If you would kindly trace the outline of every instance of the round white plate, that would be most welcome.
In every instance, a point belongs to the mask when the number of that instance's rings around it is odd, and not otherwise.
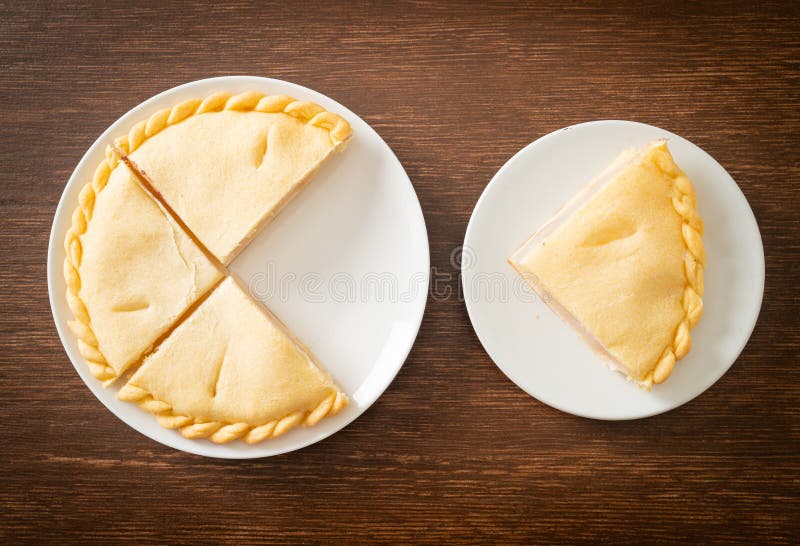
[[[72,174],[59,203],[52,227],[48,257],[48,281],[51,307],[60,338],[77,372],[98,399],[125,423],[154,440],[177,449],[201,455],[226,458],[250,458],[270,456],[298,449],[330,436],[358,417],[384,392],[401,367],[417,335],[426,303],[429,274],[429,255],[427,234],[419,202],[407,174],[389,147],[370,126],[350,110],[318,92],[280,80],[246,76],[230,76],[196,81],[170,89],[140,104],[111,125],[88,150]],[[282,437],[251,446],[238,441],[222,445],[182,438],[178,432],[161,428],[150,414],[115,398],[118,386],[105,389],[89,373],[66,322],[72,318],[65,299],[62,263],[64,258],[63,239],[81,187],[89,181],[106,145],[155,111],[193,97],[202,97],[221,90],[233,92],[256,90],[269,94],[284,94],[315,102],[349,120],[354,134],[345,151],[324,164],[313,180],[229,267],[263,301],[316,356],[352,400],[339,415],[325,419],[314,427],[294,429]]]
[[[765,270],[763,248],[756,220],[742,192],[725,169],[703,150],[679,136],[653,126],[625,121],[597,121],[564,128],[545,136],[525,147],[502,167],[487,186],[475,208],[466,233],[462,261],[462,278],[465,300],[474,329],[490,357],[509,378],[530,395],[551,406],[576,415],[600,419],[632,419],[654,415],[676,408],[704,392],[727,371],[744,347],[756,323],[762,300]],[[678,165],[687,173],[696,188],[699,210],[705,222],[704,241],[708,258],[705,272],[704,317],[692,332],[693,348],[686,358],[678,362],[669,380],[647,392],[605,367],[601,359],[527,287],[505,260],[584,185],[602,171],[621,150],[665,137]]]

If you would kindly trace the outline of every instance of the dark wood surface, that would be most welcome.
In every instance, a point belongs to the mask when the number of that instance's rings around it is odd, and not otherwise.
[[[800,533],[800,300],[800,4],[793,2],[724,3],[620,2],[521,5],[514,2],[241,4],[206,6],[154,2],[139,8],[127,2],[66,4],[3,1],[0,16],[0,165],[2,169],[0,299],[0,537],[3,541],[64,542],[425,541],[543,542],[548,541],[798,541]],[[264,75],[296,82],[323,92],[353,109],[381,134],[402,161],[419,195],[429,231],[432,265],[449,272],[451,250],[461,242],[474,203],[495,171],[526,143],[555,129],[591,119],[620,118],[652,123],[683,135],[711,153],[735,177],[755,212],[765,244],[767,275],[762,315],[748,346],[732,369],[703,396],[668,414],[636,422],[597,422],[564,414],[535,401],[507,380],[482,350],[460,301],[430,301],[417,342],[399,376],[375,405],[353,424],[324,442],[285,456],[244,462],[205,459],[166,448],[129,429],[99,403],[76,375],[56,335],[48,303],[45,262],[50,224],[65,182],[86,148],[117,117],[151,95],[189,80],[228,74]]]

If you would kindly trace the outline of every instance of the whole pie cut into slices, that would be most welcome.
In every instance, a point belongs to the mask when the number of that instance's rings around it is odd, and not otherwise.
[[[638,150],[625,152],[604,172],[584,189],[512,255],[509,261],[541,298],[615,368],[646,389],[667,379],[677,361],[687,354],[691,346],[690,331],[701,318],[705,253],[702,239],[703,223],[698,213],[694,189],[688,178],[675,163],[665,141],[656,141]]]
[[[100,380],[110,382],[135,363],[175,322],[192,304],[222,278],[222,272],[204,253],[158,203],[146,192],[126,165],[109,149],[105,159],[96,170],[93,180],[82,189],[65,241],[66,258],[64,264],[68,303],[76,319],[68,323],[78,338],[79,350],[88,362],[91,373]]]
[[[313,425],[326,416],[336,414],[347,404],[347,397],[315,362],[310,352],[291,336],[279,321],[244,291],[233,278],[227,277],[164,341],[144,362],[118,394],[120,399],[134,402],[156,415],[159,423],[166,428],[178,428],[184,436],[191,438],[207,438],[219,444],[239,439],[253,444],[280,435],[298,425]]]
[[[160,425],[179,429],[185,437],[227,442],[238,438],[253,443],[280,435],[298,425],[312,425],[348,405],[347,397],[316,363],[311,355],[268,310],[251,299],[230,277],[223,280],[226,266],[251,239],[307,183],[323,162],[352,136],[347,121],[313,103],[255,92],[235,94],[221,92],[202,99],[191,99],[152,114],[109,147],[91,182],[83,188],[65,240],[64,272],[69,305],[76,319],[69,323],[92,373],[106,385],[126,372],[131,377],[117,395],[157,415]]]
[[[311,102],[299,101],[287,96],[266,96],[254,91],[240,94],[218,93],[203,99],[192,99],[159,111],[133,127],[127,136],[117,141],[117,146],[128,162],[144,177],[154,190],[208,249],[226,266],[261,228],[281,210],[305,185],[324,161],[351,137],[351,128],[344,119]]]

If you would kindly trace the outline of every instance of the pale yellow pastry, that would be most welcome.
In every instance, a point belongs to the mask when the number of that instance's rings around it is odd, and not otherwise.
[[[691,348],[690,332],[702,315],[703,274],[705,253],[702,241],[703,223],[697,211],[695,193],[691,182],[675,163],[665,141],[656,141],[637,151],[625,153],[511,256],[509,261],[556,313],[577,329],[580,334],[617,369],[647,389],[669,377],[676,361],[685,356]]]
[[[318,105],[287,97],[248,92],[239,94],[217,93],[203,99],[191,99],[157,112],[135,125],[108,150],[91,183],[84,187],[65,239],[66,258],[64,265],[68,303],[76,318],[70,325],[93,374],[107,384],[126,372],[130,379],[118,395],[155,414],[163,426],[180,429],[184,436],[226,442],[239,438],[252,443],[277,436],[297,425],[311,425],[345,407],[347,398],[302,346],[268,310],[251,299],[230,277],[222,281],[226,266],[249,241],[309,180],[326,158],[342,148],[351,135],[349,123]]]
[[[118,394],[120,399],[134,402],[156,415],[159,423],[166,428],[178,428],[184,436],[191,438],[207,438],[218,443],[240,439],[250,444],[280,435],[297,425],[314,425],[322,418],[339,412],[347,403],[347,397],[315,362],[310,353],[288,334],[280,322],[243,290],[232,278],[228,276],[164,341],[144,362]]]
[[[152,197],[144,191],[129,168],[110,150],[94,174],[94,179],[83,188],[65,239],[66,258],[64,264],[68,303],[76,319],[68,323],[78,338],[79,350],[88,362],[91,374],[108,383],[135,363],[178,318],[222,277],[221,271]]]
[[[116,143],[127,160],[148,181],[155,191],[207,248],[224,264],[228,264],[262,227],[279,212],[309,180],[324,160],[341,147],[352,136],[349,124],[340,117],[311,102],[298,101],[288,96],[266,96],[254,91],[237,95],[218,93],[203,99],[192,99],[158,112],[132,128],[128,135]]]

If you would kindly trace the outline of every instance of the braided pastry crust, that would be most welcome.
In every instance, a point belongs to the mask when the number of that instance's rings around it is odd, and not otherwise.
[[[142,409],[155,415],[158,422],[162,427],[169,429],[179,429],[183,436],[190,439],[207,438],[216,443],[225,443],[239,439],[249,444],[253,444],[282,435],[296,426],[313,426],[325,417],[335,415],[349,403],[345,394],[334,391],[320,401],[314,409],[308,412],[295,412],[278,419],[262,424],[254,424],[241,422],[233,423],[203,420],[184,415],[177,415],[172,412],[172,407],[167,403],[156,399],[147,390],[128,384],[121,388],[117,396],[122,400],[135,403]]]
[[[296,118],[305,123],[328,130],[332,143],[337,144],[346,140],[353,134],[349,124],[339,116],[326,110],[315,103],[307,101],[299,101],[287,95],[268,95],[255,91],[249,91],[235,95],[227,92],[217,92],[203,99],[189,99],[169,108],[159,110],[146,119],[135,124],[126,135],[115,140],[115,145],[123,155],[129,155],[142,145],[144,141],[170,126],[180,122],[191,116],[210,112],[231,111],[271,113],[282,113]]]
[[[659,384],[666,380],[671,373],[676,362],[686,356],[691,347],[691,330],[699,321],[703,313],[704,269],[706,261],[705,247],[702,240],[703,222],[697,210],[696,194],[691,182],[685,174],[676,170],[671,163],[663,162],[660,167],[675,177],[672,200],[673,207],[683,220],[682,227],[682,237],[685,245],[684,264],[686,283],[682,299],[682,304],[685,314],[675,331],[673,343],[665,348],[651,375],[645,382],[648,388],[653,383]]]
[[[63,272],[66,284],[68,305],[74,316],[75,321],[68,321],[68,325],[78,339],[78,347],[81,354],[87,361],[89,369],[93,376],[105,383],[113,381],[117,376],[115,370],[109,365],[98,346],[98,342],[91,325],[91,320],[86,306],[80,297],[81,279],[78,271],[82,257],[82,249],[80,237],[85,232],[92,217],[96,197],[105,187],[112,172],[120,160],[119,154],[109,145],[105,152],[105,157],[95,170],[92,180],[83,187],[79,195],[79,204],[73,212],[71,226],[65,235],[64,246],[66,255],[63,265]]]

